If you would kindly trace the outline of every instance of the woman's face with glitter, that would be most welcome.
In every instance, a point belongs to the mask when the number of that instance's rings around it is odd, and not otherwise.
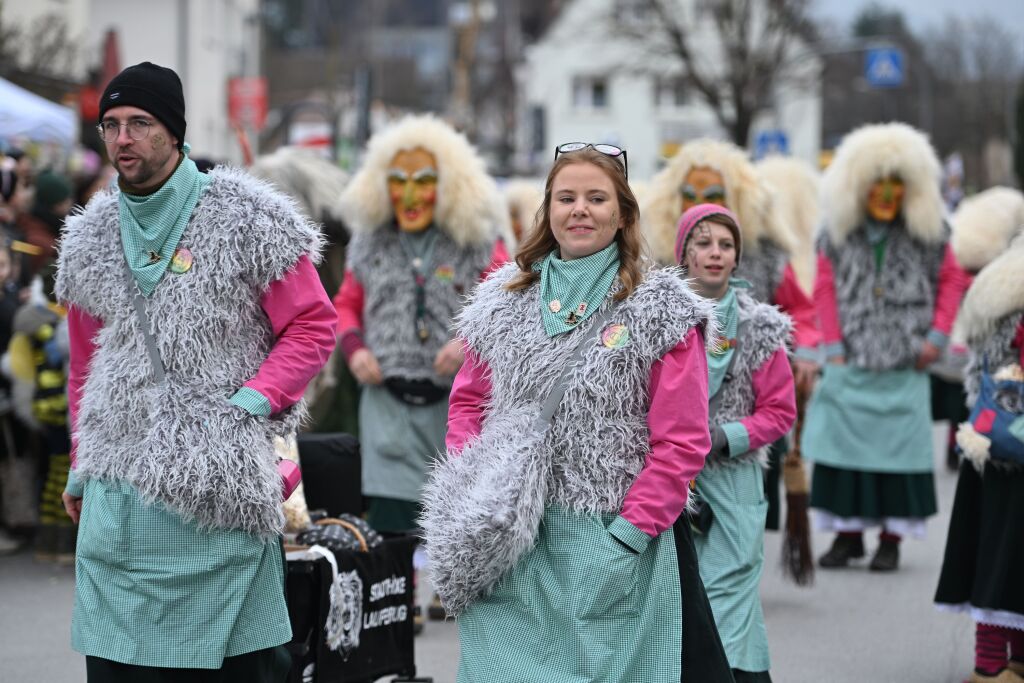
[[[438,171],[436,157],[423,148],[418,147],[413,149],[400,151],[392,159],[387,172],[387,183],[390,197],[397,223],[402,231],[411,232],[420,232],[433,223],[437,196]]]
[[[610,245],[623,223],[618,197],[613,181],[602,168],[586,161],[565,165],[553,179],[549,211],[551,231],[560,248],[560,258],[566,260],[588,256],[604,249]]]
[[[683,201],[683,212],[699,204],[713,204],[726,207],[726,199],[723,175],[717,171],[708,167],[694,167],[686,176],[680,190]]]
[[[729,280],[736,266],[737,252],[733,233],[727,226],[709,219],[699,223],[689,235],[684,252],[684,260],[688,276],[695,279],[699,289],[704,296],[716,298],[724,294],[728,287]]]

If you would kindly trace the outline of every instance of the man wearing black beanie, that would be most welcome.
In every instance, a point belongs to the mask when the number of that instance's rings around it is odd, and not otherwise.
[[[291,201],[243,171],[222,166],[201,174],[189,154],[181,81],[172,70],[147,62],[127,68],[110,83],[101,99],[99,133],[119,175],[119,192],[100,193],[64,224],[55,290],[67,308],[70,357],[68,400],[75,445],[62,502],[78,529],[72,647],[85,656],[89,683],[234,681],[281,683],[288,677],[291,630],[283,590],[281,497],[297,485],[293,472],[279,466],[272,437],[294,431],[302,414],[301,395],[335,347],[336,313],[314,269],[323,241],[317,226],[300,217]]]

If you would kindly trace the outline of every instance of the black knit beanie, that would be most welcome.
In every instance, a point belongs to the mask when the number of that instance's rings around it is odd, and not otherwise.
[[[185,106],[182,86],[179,76],[171,69],[156,65],[150,62],[145,62],[126,68],[110,81],[100,100],[99,113],[100,121],[108,109],[120,106],[133,106],[146,111],[163,123],[178,141],[178,149],[182,149],[186,129]]]

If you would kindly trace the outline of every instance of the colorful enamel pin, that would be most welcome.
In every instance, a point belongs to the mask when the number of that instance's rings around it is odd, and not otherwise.
[[[171,260],[169,268],[174,274],[184,274],[192,268],[194,261],[191,251],[187,248],[181,247],[176,250]]]
[[[454,268],[450,265],[442,265],[435,269],[434,274],[435,278],[443,282],[453,282],[455,273]]]
[[[607,348],[617,349],[626,346],[629,342],[630,338],[629,331],[624,324],[611,324],[604,328],[601,334],[602,342]]]

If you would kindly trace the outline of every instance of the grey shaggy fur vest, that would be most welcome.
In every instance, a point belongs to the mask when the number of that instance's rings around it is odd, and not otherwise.
[[[905,228],[895,226],[889,231],[882,268],[876,273],[874,249],[868,240],[866,227],[862,224],[838,246],[827,232],[821,235],[819,246],[831,263],[834,275],[836,295],[846,363],[875,372],[912,368],[930,328],[933,315],[940,271],[946,247],[946,239],[933,245],[916,240]]]
[[[272,436],[295,428],[303,408],[299,405],[271,419],[253,416],[227,401],[256,372],[275,343],[271,327],[259,300],[272,282],[283,277],[303,254],[318,262],[322,239],[316,226],[300,216],[290,200],[240,170],[221,168],[211,173],[212,180],[197,205],[179,244],[193,253],[194,265],[184,274],[167,273],[146,303],[154,334],[167,374],[166,385],[157,383],[132,303],[130,282],[121,245],[117,194],[103,194],[67,222],[60,248],[57,297],[102,320],[76,420],[78,478],[129,482],[146,501],[158,503],[205,528],[236,528],[268,538],[282,530],[281,484],[272,443]]]
[[[414,276],[410,259],[402,245],[398,228],[392,223],[371,232],[357,232],[348,246],[347,264],[364,288],[364,341],[378,360],[385,378],[426,379],[440,385],[450,385],[452,380],[439,377],[433,370],[435,357],[443,345],[453,338],[452,324],[466,297],[473,289],[490,262],[493,242],[460,247],[444,231],[438,230],[431,260],[426,266],[425,301],[429,339],[421,343],[415,328],[416,301]]]
[[[750,282],[752,286],[749,293],[755,300],[768,303],[773,303],[776,292],[783,279],[785,269],[789,262],[789,256],[784,250],[768,239],[763,238],[758,241],[758,250],[749,252],[744,251],[736,275]]]
[[[989,373],[994,373],[1000,368],[1009,364],[1018,362],[1019,356],[1018,350],[1012,347],[1020,322],[1024,316],[1024,312],[1018,311],[1005,316],[997,322],[993,332],[980,339],[968,339],[969,360],[965,373],[964,384],[967,395],[967,405],[973,407],[980,391],[982,373],[986,356],[988,360]],[[1003,406],[1011,410],[1013,406]]]
[[[674,269],[652,271],[628,299],[618,304],[611,322],[626,325],[630,342],[619,348],[607,348],[589,319],[571,332],[549,339],[541,321],[538,284],[520,292],[508,292],[503,287],[519,270],[510,263],[483,282],[458,319],[459,333],[489,369],[492,391],[486,406],[481,433],[457,457],[450,453],[437,467],[425,490],[422,523],[435,586],[449,611],[456,615],[475,599],[488,592],[534,542],[546,505],[555,504],[580,512],[617,514],[651,447],[646,419],[649,406],[649,378],[652,365],[680,342],[694,325],[714,326],[713,304],[693,294]],[[582,336],[591,339],[578,369],[569,376],[565,394],[548,430],[542,433],[534,427],[541,405]],[[613,286],[601,309],[607,308],[620,285]]]
[[[741,336],[739,342],[738,354],[730,372],[731,378],[723,382],[720,389],[721,397],[716,414],[711,417],[711,428],[729,422],[738,421],[753,414],[756,400],[756,395],[753,383],[753,373],[778,350],[786,347],[792,332],[792,323],[789,317],[773,306],[755,301],[743,290],[737,292]],[[739,465],[754,461],[765,462],[769,445],[740,454],[733,454],[728,456],[714,455],[707,460],[708,467]]]

